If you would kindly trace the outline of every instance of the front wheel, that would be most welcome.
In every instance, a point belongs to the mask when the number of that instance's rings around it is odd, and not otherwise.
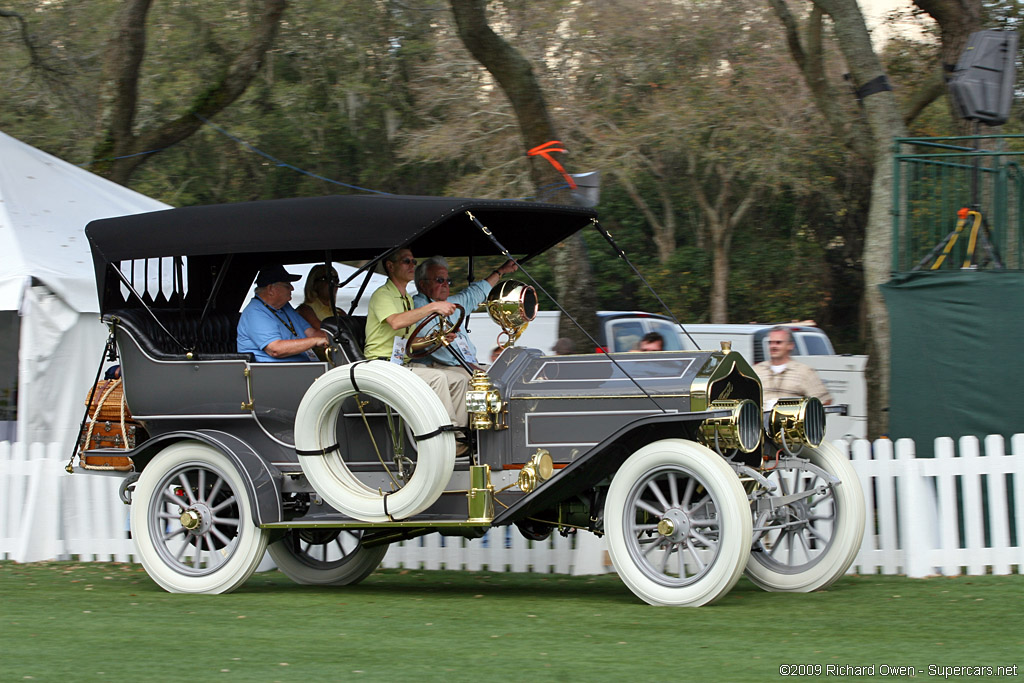
[[[856,473],[846,458],[832,444],[824,443],[816,448],[805,447],[800,458],[786,458],[766,475],[778,486],[773,493],[753,502],[755,537],[746,573],[753,583],[768,591],[807,592],[828,587],[848,570],[860,549],[865,527],[865,505],[863,493]],[[838,479],[840,483],[832,483],[831,477]]]
[[[610,559],[623,581],[636,595],[652,605],[697,606],[711,603],[721,598],[735,585],[747,561],[751,540],[751,519],[746,494],[737,476],[721,457],[703,446],[682,439],[665,439],[647,445],[629,457],[615,475],[609,488],[604,516]]]
[[[379,566],[388,548],[387,544],[366,548],[361,545],[361,533],[335,529],[320,530],[289,530],[282,539],[270,545],[268,551],[281,572],[297,583],[305,585],[351,585],[363,580]]]
[[[267,546],[268,534],[254,524],[252,510],[242,478],[231,461],[219,451],[199,441],[186,440],[169,446],[157,454],[141,474],[133,492],[130,516],[131,529],[140,561],[150,577],[168,592],[217,594],[233,591],[248,579],[261,561]]]

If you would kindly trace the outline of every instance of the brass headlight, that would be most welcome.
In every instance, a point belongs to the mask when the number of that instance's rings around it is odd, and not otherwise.
[[[825,410],[820,400],[814,397],[782,398],[777,401],[771,412],[768,427],[770,439],[781,445],[799,447],[806,445],[817,447],[823,441],[825,428]]]
[[[529,323],[535,318],[538,311],[538,301],[535,289],[526,283],[514,280],[507,280],[497,284],[491,291],[484,303],[490,316],[502,329],[509,337],[506,346],[512,345]]]
[[[748,398],[739,400],[717,400],[712,402],[709,408],[713,410],[727,409],[731,411],[728,416],[708,419],[703,422],[699,429],[700,440],[707,446],[721,451],[737,449],[744,453],[751,453],[760,446],[763,431],[762,426],[762,412],[756,403]]]
[[[522,491],[528,493],[534,490],[542,483],[550,478],[554,472],[553,460],[549,452],[544,449],[538,449],[531,458],[530,462],[523,466],[519,476],[517,484]]]

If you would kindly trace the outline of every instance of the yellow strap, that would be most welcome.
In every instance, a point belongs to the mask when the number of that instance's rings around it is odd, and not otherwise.
[[[972,265],[973,257],[975,251],[978,235],[982,220],[981,212],[971,211],[968,215],[974,215],[974,222],[972,227],[968,245],[967,254],[963,267],[967,268]]]

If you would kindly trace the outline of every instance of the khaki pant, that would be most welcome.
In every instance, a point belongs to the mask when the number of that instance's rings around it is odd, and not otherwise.
[[[465,429],[468,424],[468,415],[466,405],[466,398],[470,377],[461,367],[438,364],[433,364],[429,367],[422,364],[413,363],[409,367],[416,375],[425,380],[441,400],[450,418],[453,425]]]

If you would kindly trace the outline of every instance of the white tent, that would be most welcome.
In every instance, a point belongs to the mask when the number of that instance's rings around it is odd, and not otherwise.
[[[93,266],[84,228],[90,220],[164,209],[168,206],[58,159],[0,132],[0,337],[0,408],[13,399],[15,357],[17,361],[17,440],[28,442],[59,442],[68,455],[77,436],[86,397],[98,367],[107,332],[98,319],[98,304]],[[0,434],[0,440],[15,440],[8,424]]]

